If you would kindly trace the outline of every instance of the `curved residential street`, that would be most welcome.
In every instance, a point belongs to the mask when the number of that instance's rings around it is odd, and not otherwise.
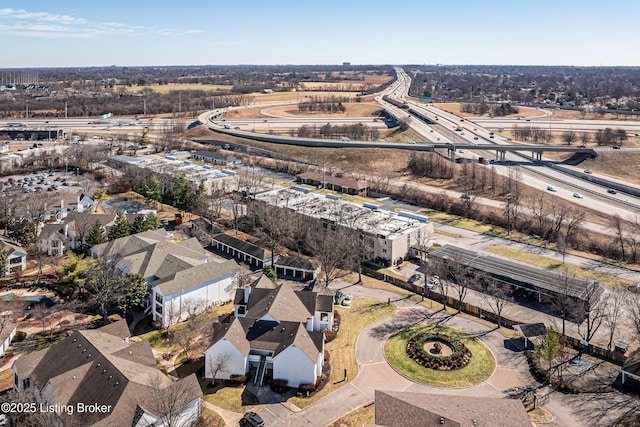
[[[297,410],[289,405],[280,403],[265,405],[258,411],[268,426],[308,426],[323,427],[374,399],[375,389],[485,397],[504,397],[503,391],[511,388],[537,384],[529,373],[526,360],[522,352],[512,351],[505,337],[483,324],[463,316],[451,316],[441,312],[435,312],[389,291],[369,288],[336,281],[330,286],[334,290],[339,289],[356,297],[367,297],[382,301],[389,300],[399,308],[396,313],[370,325],[361,333],[356,342],[356,354],[360,372],[351,382],[302,410]],[[407,326],[422,323],[437,323],[453,327],[477,336],[489,348],[496,358],[497,369],[489,379],[480,384],[465,388],[439,388],[414,383],[393,370],[384,358],[383,345],[390,334]],[[554,423],[544,425],[560,427],[610,426],[616,419],[637,407],[637,398],[617,393],[568,395],[553,392],[548,403],[544,406],[554,417]]]

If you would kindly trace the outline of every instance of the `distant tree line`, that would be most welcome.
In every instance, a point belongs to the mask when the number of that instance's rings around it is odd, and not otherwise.
[[[365,125],[361,123],[341,125],[332,125],[328,123],[320,127],[304,125],[295,130],[292,131],[292,135],[300,137],[309,138],[338,139],[342,137],[347,137],[354,140],[369,141],[374,141],[379,139],[379,133],[378,129]]]

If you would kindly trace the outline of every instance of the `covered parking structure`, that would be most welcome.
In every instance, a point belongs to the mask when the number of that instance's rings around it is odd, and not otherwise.
[[[594,280],[589,281],[559,274],[542,269],[503,259],[450,245],[446,245],[428,255],[432,259],[438,259],[448,263],[457,263],[465,265],[473,270],[485,272],[500,283],[507,284],[517,289],[522,289],[534,295],[538,302],[542,302],[544,296],[554,300],[560,297],[567,297],[578,303],[594,305],[600,297],[603,291],[601,286]]]

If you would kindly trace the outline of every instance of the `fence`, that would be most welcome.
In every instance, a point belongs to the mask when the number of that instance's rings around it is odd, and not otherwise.
[[[390,276],[368,267],[364,266],[362,272],[366,275],[386,282],[414,293],[428,298],[432,300],[442,302],[443,298],[442,294],[395,277]],[[579,338],[572,337],[567,335],[565,338],[568,345],[577,350],[595,357],[618,365],[623,366],[627,359],[625,354],[590,344],[586,346],[582,344]],[[518,324],[527,323],[501,316],[498,323],[498,317],[494,312],[485,310],[469,303],[463,302],[460,308],[462,312],[484,320],[510,328]],[[459,308],[459,300],[453,297],[447,296],[447,306],[455,308]]]

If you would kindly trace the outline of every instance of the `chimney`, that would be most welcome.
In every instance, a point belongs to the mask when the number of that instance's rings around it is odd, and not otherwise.
[[[60,205],[61,211],[63,210],[64,206],[64,199],[61,199]]]
[[[63,227],[63,233],[65,237],[68,237],[68,224],[65,223]]]
[[[245,286],[244,289],[244,302],[245,304],[248,303],[249,296],[251,291],[250,286]]]

